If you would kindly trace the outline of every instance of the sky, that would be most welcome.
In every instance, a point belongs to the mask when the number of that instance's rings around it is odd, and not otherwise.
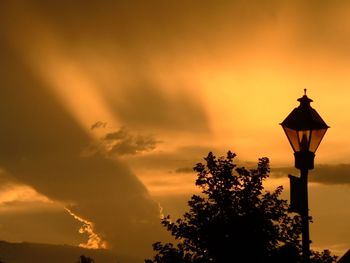
[[[282,184],[285,188],[284,198],[288,198],[288,173],[295,173],[292,150],[279,124],[298,103],[296,99],[302,96],[305,87],[309,97],[315,100],[312,104],[330,127],[316,154],[315,169],[310,176],[310,207],[314,222],[311,226],[312,246],[317,249],[329,248],[339,255],[350,248],[350,160],[350,140],[348,133],[350,126],[350,81],[348,72],[350,68],[350,22],[348,18],[350,4],[345,1],[307,0],[278,0],[184,1],[180,0],[120,1],[24,1],[17,0],[0,2],[0,237],[9,241],[25,241],[80,245],[93,248],[111,248],[118,252],[131,253],[145,257],[151,253],[151,243],[170,238],[158,223],[163,212],[178,217],[185,211],[187,198],[198,190],[194,186],[195,175],[190,169],[211,151],[220,156],[231,150],[237,153],[239,163],[252,167],[263,156],[269,156],[273,170],[267,189]]]

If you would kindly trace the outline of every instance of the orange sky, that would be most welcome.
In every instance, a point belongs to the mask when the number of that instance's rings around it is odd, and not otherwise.
[[[64,156],[75,153],[74,158],[91,158],[98,152],[121,164],[142,196],[147,195],[144,200],[154,209],[154,204],[148,201],[148,192],[169,213],[180,213],[184,206],[183,200],[195,190],[193,186],[195,175],[185,172],[211,150],[221,155],[230,149],[237,153],[240,162],[255,162],[259,157],[268,156],[274,168],[294,165],[292,151],[279,124],[298,103],[296,99],[302,96],[304,87],[308,89],[308,94],[314,101],[313,105],[331,128],[327,133],[317,152],[315,164],[334,165],[349,163],[350,141],[348,134],[350,110],[348,100],[350,96],[349,62],[350,22],[347,17],[350,6],[343,1],[236,1],[149,1],[106,1],[102,4],[74,2],[47,3],[43,1],[17,1],[1,4],[1,45],[5,59],[1,66],[4,92],[11,94],[15,88],[20,97],[22,85],[26,85],[26,99],[19,99],[13,94],[9,103],[21,105],[19,109],[2,107],[10,123],[13,116],[21,115],[21,110],[29,109],[28,118],[33,120],[39,115],[47,121],[32,126],[28,120],[23,124],[17,116],[18,124],[5,123],[6,128],[0,136],[24,136],[24,141],[11,139],[0,156],[6,156],[0,166],[15,179],[13,185],[22,184],[27,186],[3,190],[1,196],[18,196],[18,192],[25,192],[28,201],[45,202],[44,197],[62,205],[76,205],[78,214],[92,221],[96,220],[102,234],[110,229],[108,219],[96,217],[78,193],[64,195],[39,176],[36,155],[48,158],[45,173],[48,177],[56,165],[66,164]],[[311,212],[315,218],[311,236],[316,247],[326,246],[340,253],[350,246],[349,208],[336,200],[349,200],[350,178],[340,181],[330,178],[327,183],[319,184],[316,174],[310,192]],[[59,131],[44,132],[48,126],[57,127],[67,120],[71,124]],[[50,155],[53,151],[46,142],[55,139],[59,149],[51,161]],[[270,186],[280,183],[288,187],[286,178],[271,179]],[[23,169],[17,168],[16,162],[22,158],[27,160]],[[30,140],[43,145],[32,151]],[[64,242],[76,242],[81,238],[71,237]],[[29,232],[25,238],[36,240]],[[336,221],[340,222],[337,227],[329,228]],[[100,126],[91,130],[92,125],[98,122]],[[112,237],[114,243],[119,244],[118,238]],[[71,174],[80,169],[64,171]],[[132,213],[123,223],[131,221]],[[334,202],[328,202],[328,192]],[[65,138],[57,136],[61,131]],[[85,181],[77,175],[77,181]],[[92,187],[87,179],[86,187]],[[111,139],[102,139],[109,134]],[[325,210],[333,210],[325,215]]]

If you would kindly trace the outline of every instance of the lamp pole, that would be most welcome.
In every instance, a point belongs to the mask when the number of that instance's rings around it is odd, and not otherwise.
[[[308,169],[301,169],[300,172],[300,177],[302,185],[302,191],[303,201],[304,205],[302,207],[304,208],[301,214],[302,222],[302,248],[304,261],[305,263],[309,263],[310,259],[310,244],[309,223],[309,218],[308,197]]]
[[[297,209],[294,211],[299,213],[301,217],[302,221],[302,243],[303,263],[310,263],[310,243],[309,222],[309,218],[308,195],[308,174],[309,170],[313,169],[314,160],[315,154],[309,151],[309,149],[301,147],[300,151],[294,153],[295,159],[295,167],[300,170],[300,174],[299,185],[299,191],[300,197],[296,200],[301,204],[296,204]],[[295,185],[291,185],[291,189],[292,187]],[[294,202],[296,201],[290,200]]]
[[[300,170],[300,177],[289,176],[291,184],[291,211],[299,213],[302,220],[302,243],[303,263],[310,263],[310,245],[309,222],[308,191],[308,171],[314,168],[314,161],[315,153],[324,135],[329,127],[323,120],[319,114],[309,105],[312,101],[306,94],[306,88],[304,91],[304,96],[298,99],[300,105],[291,112],[281,124],[290,143],[293,149],[295,158],[295,167]]]

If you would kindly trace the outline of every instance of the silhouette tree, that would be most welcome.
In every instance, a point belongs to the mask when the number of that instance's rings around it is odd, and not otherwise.
[[[323,252],[312,251],[311,260],[312,263],[331,263],[336,262],[337,258],[336,256],[330,254],[332,253],[328,250],[324,250]]]
[[[78,262],[76,263],[93,263],[95,262],[92,258],[82,255],[81,255]]]
[[[243,167],[238,167],[233,162],[236,155],[229,151],[226,157],[217,158],[211,153],[205,158],[206,164],[198,163],[193,169],[199,174],[195,184],[200,187],[202,194],[192,196],[188,203],[189,211],[182,217],[173,222],[169,216],[163,218],[162,223],[177,240],[177,244],[156,242],[153,246],[156,254],[153,260],[145,260],[146,263],[185,263],[190,262],[201,263],[216,262],[220,263],[231,262],[252,262],[261,263],[288,262],[292,263],[301,262],[301,220],[299,214],[292,214],[288,212],[289,206],[286,200],[279,198],[283,189],[281,185],[271,192],[264,190],[263,183],[268,176],[270,171],[268,158],[260,158],[256,169],[247,169]],[[328,261],[314,261],[325,263],[335,262],[329,254],[319,253],[318,258],[325,257]]]

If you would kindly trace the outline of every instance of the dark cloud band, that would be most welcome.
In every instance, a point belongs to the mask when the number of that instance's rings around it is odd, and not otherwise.
[[[309,171],[309,181],[314,182],[325,184],[336,185],[350,185],[350,164],[339,164],[335,165],[317,165],[314,170]],[[291,167],[285,167],[283,168],[276,168],[272,169],[272,176],[277,177],[282,177],[286,176],[290,174],[298,175],[299,171]]]

